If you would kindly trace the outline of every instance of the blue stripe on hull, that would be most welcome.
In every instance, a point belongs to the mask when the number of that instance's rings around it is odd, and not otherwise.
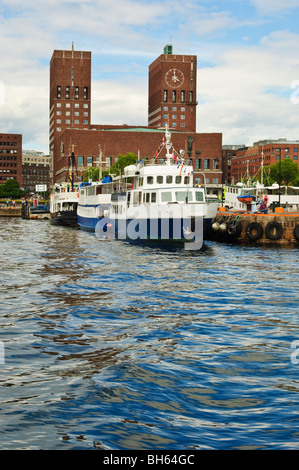
[[[87,231],[94,232],[95,230],[95,228],[100,219],[101,218],[91,218],[83,217],[78,215],[78,224],[80,228],[81,229]]]

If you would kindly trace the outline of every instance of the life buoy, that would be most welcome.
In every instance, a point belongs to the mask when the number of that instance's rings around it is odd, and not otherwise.
[[[293,232],[296,239],[299,241],[299,225],[297,224],[294,229],[294,232]]]
[[[267,237],[268,238],[272,240],[276,240],[281,238],[283,234],[283,229],[282,224],[276,221],[272,221],[267,224],[265,228],[265,233]]]
[[[246,233],[247,237],[251,240],[257,240],[261,238],[263,234],[263,228],[259,223],[255,222],[250,222],[252,223],[249,223],[246,229]]]

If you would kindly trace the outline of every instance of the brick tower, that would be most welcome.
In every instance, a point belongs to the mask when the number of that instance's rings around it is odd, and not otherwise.
[[[69,128],[74,129],[90,129],[91,105],[91,52],[87,52],[75,51],[73,45],[71,50],[54,50],[50,64],[50,76],[49,131],[49,149],[53,164],[52,171],[52,178],[57,179],[56,170],[56,161],[65,154],[69,154],[69,148],[57,148],[57,139],[65,129]],[[65,144],[69,146],[70,142]]]
[[[164,54],[160,55],[149,67],[148,117],[148,126],[159,128],[168,124],[171,129],[187,132],[196,132],[196,83],[197,57],[188,55],[174,55],[172,49],[172,45],[167,45],[164,49]]]

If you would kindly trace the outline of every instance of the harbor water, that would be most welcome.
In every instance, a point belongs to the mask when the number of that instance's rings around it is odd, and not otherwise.
[[[53,226],[49,222],[2,218],[0,222],[0,249],[1,271],[0,298],[0,381],[0,449],[84,450],[173,449],[185,450],[216,449],[299,449],[299,314],[298,309],[299,247],[240,246],[209,241],[199,253],[136,246],[117,240],[100,240],[93,234],[69,228]]]

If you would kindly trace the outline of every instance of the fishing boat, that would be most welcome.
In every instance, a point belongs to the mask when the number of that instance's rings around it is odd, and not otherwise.
[[[205,187],[193,187],[193,167],[186,164],[183,151],[177,153],[172,146],[170,132],[166,126],[165,137],[161,143],[159,153],[147,164],[143,159],[135,165],[131,165],[125,168],[122,180],[130,187],[126,190],[111,193],[111,206],[103,212],[103,218],[96,228],[97,236],[111,237],[132,242],[161,243],[168,246],[177,245],[189,250],[200,249],[203,243],[203,239],[216,215],[219,204],[217,198],[207,199]],[[157,163],[157,157],[165,147],[166,155],[163,163]]]
[[[78,223],[77,210],[79,194],[79,183],[75,183],[76,168],[74,152],[73,150],[69,158],[68,178],[68,182],[56,183],[54,186],[52,194],[50,196],[50,208],[51,224],[63,226],[78,227]]]

